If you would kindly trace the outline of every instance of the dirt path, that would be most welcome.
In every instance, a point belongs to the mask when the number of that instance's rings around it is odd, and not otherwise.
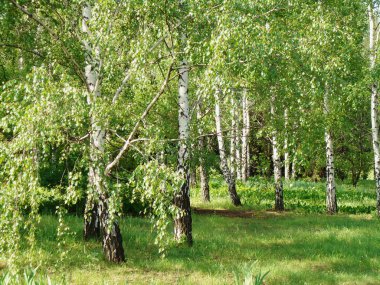
[[[213,209],[209,209],[193,208],[193,212],[197,214],[204,215],[215,215],[228,217],[232,217],[249,218],[253,217],[255,213],[253,212],[255,211],[243,211],[229,210]]]
[[[283,215],[285,212],[281,213],[271,210],[262,211],[236,210],[214,209],[206,209],[193,207],[192,210],[195,214],[204,215],[214,215],[226,217],[237,218],[254,218],[252,217],[261,218],[269,218]]]

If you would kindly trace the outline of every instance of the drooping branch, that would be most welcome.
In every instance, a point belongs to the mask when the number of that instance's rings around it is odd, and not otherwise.
[[[136,123],[128,138],[125,142],[123,146],[120,150],[118,154],[111,163],[108,164],[106,168],[105,173],[107,175],[109,175],[113,167],[117,165],[124,154],[129,148],[131,144],[131,142],[139,127],[141,123],[146,117],[149,113],[152,108],[164,92],[171,78],[170,77],[171,73],[173,69],[173,64],[171,64],[169,68],[165,79],[159,91],[149,104],[139,119]]]

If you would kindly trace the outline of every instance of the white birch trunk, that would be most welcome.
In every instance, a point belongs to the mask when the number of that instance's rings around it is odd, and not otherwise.
[[[380,156],[379,135],[378,104],[379,106],[378,89],[378,82],[371,82],[371,118],[372,136],[372,140],[374,155],[374,169],[376,185],[377,203],[376,201],[377,209],[377,213],[380,217]],[[377,23],[376,18],[374,14],[373,4],[372,3],[368,6],[369,26],[369,39],[370,61],[370,72],[373,72],[376,66],[376,60],[377,56],[376,52],[378,39],[377,36]]]
[[[296,180],[297,176],[297,162],[296,153],[294,153],[294,155],[292,163],[292,180]]]
[[[98,118],[100,117],[96,108],[96,100],[101,96],[99,71],[101,63],[99,47],[91,45],[90,40],[84,41],[86,57],[85,75],[88,92],[87,102],[91,107],[90,115],[91,119],[90,148],[89,183],[90,193],[88,193],[88,199],[86,207],[85,220],[85,229],[84,234],[86,238],[102,234],[103,251],[109,261],[116,262],[121,262],[125,260],[124,250],[122,244],[122,239],[119,227],[116,221],[111,221],[108,204],[108,192],[106,178],[104,171],[106,165],[104,148],[106,131],[98,123]],[[88,24],[91,19],[91,7],[86,3],[83,9],[82,20],[82,30],[88,40],[91,36]]]
[[[220,100],[219,96],[220,90],[217,90],[214,95],[215,97],[215,114],[216,128],[218,144],[219,149],[220,161],[220,166],[225,180],[228,185],[228,189],[231,201],[236,206],[241,205],[240,199],[237,194],[236,189],[236,185],[235,180],[229,169],[227,161],[223,135],[221,122],[222,122],[221,116],[220,105]]]
[[[199,103],[197,109],[198,132],[199,138],[198,142],[199,152],[199,165],[200,179],[200,183],[203,201],[206,202],[210,202],[209,181],[207,166],[205,165],[205,161],[204,154],[206,146],[205,145],[205,138],[203,134],[203,130],[201,122],[202,118],[202,108],[201,103]]]
[[[273,152],[272,157],[274,170],[273,168],[274,175],[275,189],[275,210],[278,211],[283,211],[284,209],[283,192],[283,187],[281,177],[281,160],[279,152],[277,137],[277,131],[275,130],[273,131],[272,140],[272,148]],[[271,103],[271,112],[272,120],[273,120],[276,114],[275,101],[275,96],[272,96]]]
[[[230,162],[231,174],[235,179],[236,177],[236,171],[239,171],[236,166],[236,147],[237,139],[236,134],[237,136],[236,128],[237,120],[236,122],[237,117],[236,110],[236,103],[234,98],[232,96],[231,101],[231,131],[230,150]]]
[[[242,135],[242,127],[241,129],[242,122],[241,124],[242,118],[242,114],[241,112],[237,112],[236,131],[236,156],[235,154],[236,160],[236,174],[237,180],[241,180],[242,178],[242,172],[241,155]]]
[[[290,163],[289,156],[288,137],[288,109],[285,109],[284,113],[285,125],[285,135],[284,146],[285,152],[284,156],[285,170],[284,177],[285,175],[285,179],[287,182],[290,178]]]
[[[242,181],[246,183],[247,177],[247,172],[248,166],[247,168],[248,141],[248,137],[249,133],[248,126],[248,107],[246,90],[245,89],[243,93],[242,104],[243,121],[242,134],[242,142],[241,161],[241,165],[242,165],[241,169]]]
[[[176,241],[181,241],[185,239],[188,244],[191,245],[193,241],[192,236],[192,221],[190,203],[190,181],[188,144],[189,140],[189,101],[188,94],[189,72],[187,61],[182,59],[178,73],[179,77],[178,98],[179,111],[178,115],[179,129],[179,141],[180,139],[178,154],[178,173],[184,178],[184,182],[179,193],[174,198],[174,203],[182,212],[180,216],[176,217],[174,224],[174,233]],[[180,31],[180,47],[184,50],[186,43],[186,35],[184,31]],[[179,1],[180,10],[184,10],[184,0]]]
[[[104,149],[103,145],[104,139],[102,132],[96,131],[97,128],[94,124],[94,120],[91,116],[90,148],[90,161],[88,178],[89,180],[89,189],[90,191],[87,195],[87,200],[85,214],[85,222],[84,235],[85,239],[96,237],[100,237],[100,222],[98,210],[98,199],[103,187],[100,176],[100,169],[96,166],[97,154],[98,152],[102,153]],[[92,49],[89,42],[85,39],[84,43],[86,64],[85,67],[85,75],[87,87],[88,88],[87,99],[88,104],[91,105],[93,96],[100,96],[99,91],[95,89],[96,83],[98,78],[98,74],[95,70],[97,63],[92,60]],[[90,32],[87,23],[91,18],[91,7],[87,5],[83,7],[82,22],[82,32],[89,36]]]
[[[326,125],[325,132],[326,154],[326,205],[328,214],[333,214],[337,213],[338,209],[337,208],[336,191],[335,178],[334,159],[333,144],[333,140],[330,127]],[[324,96],[324,112],[327,119],[330,112],[329,93],[328,87],[326,84],[326,88]]]
[[[246,156],[246,165],[247,163],[246,172],[246,177],[249,178],[251,173],[251,169],[250,154],[250,138],[251,134],[250,130],[251,126],[249,113],[250,105],[250,104],[247,98],[246,107],[247,105],[246,112],[246,123],[247,127],[246,132],[247,137]]]

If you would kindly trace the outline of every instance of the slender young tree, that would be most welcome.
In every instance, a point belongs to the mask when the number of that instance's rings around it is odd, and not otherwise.
[[[374,81],[371,84],[371,114],[372,136],[372,140],[374,156],[374,167],[376,187],[377,201],[377,213],[380,217],[380,156],[379,133],[379,114],[378,109],[379,105],[378,86],[378,82]],[[369,27],[369,50],[370,70],[372,74],[376,66],[377,53],[378,43],[378,22],[374,12],[374,4],[372,0],[368,7]]]
[[[292,163],[292,169],[291,176],[293,180],[296,180],[297,178],[297,161],[296,152],[294,152]]]
[[[236,191],[236,182],[234,177],[231,172],[228,166],[225,147],[224,145],[224,141],[222,127],[222,121],[220,105],[220,100],[219,95],[221,91],[219,89],[214,93],[215,99],[215,117],[217,137],[219,149],[220,162],[220,166],[225,180],[228,185],[228,190],[230,198],[232,202],[235,206],[240,206],[241,202],[239,197]]]
[[[241,112],[237,112],[236,129],[236,150],[235,154],[236,160],[236,176],[237,180],[241,180],[242,178],[242,165],[241,152],[242,146],[241,148],[242,142],[242,132],[241,125],[242,125],[241,121],[242,119]]]
[[[192,222],[190,202],[190,183],[189,160],[189,120],[190,122],[189,113],[189,100],[188,96],[189,70],[187,60],[182,57],[178,73],[179,78],[178,97],[178,105],[179,109],[178,113],[179,131],[178,169],[179,174],[184,178],[184,182],[179,193],[174,198],[174,203],[181,211],[180,216],[176,217],[174,224],[174,229],[175,239],[178,241],[185,239],[188,244],[191,245],[193,241],[192,236]],[[180,40],[179,38],[180,45],[180,49],[184,50],[186,43],[186,35],[182,25],[179,30]],[[185,4],[183,0],[179,1],[180,10],[183,11]]]
[[[249,126],[249,118],[248,107],[247,92],[246,90],[243,91],[242,104],[243,123],[242,132],[242,146],[241,157],[241,161],[242,169],[241,167],[242,182],[246,182],[247,178],[248,168],[248,148]]]
[[[249,178],[251,173],[251,166],[250,147],[251,128],[250,116],[249,111],[251,106],[249,101],[247,98],[246,107],[246,124],[247,130],[246,128],[247,141],[246,156],[247,164],[246,173],[246,177]]]
[[[282,177],[281,170],[281,159],[279,151],[277,133],[276,129],[273,130],[272,139],[272,151],[273,169],[275,185],[275,210],[278,211],[283,211],[284,209],[283,192],[283,186],[281,178]],[[271,99],[271,112],[272,120],[273,120],[276,114],[275,100],[276,100],[275,96],[273,95]]]
[[[330,126],[327,125],[325,129],[326,158],[326,206],[328,214],[333,214],[337,213],[338,209],[337,207],[336,192],[335,178],[334,159],[333,140]],[[325,117],[327,118],[330,112],[330,107],[329,96],[330,96],[328,87],[326,84],[326,89],[324,95],[324,109]]]
[[[233,98],[234,93],[231,98],[231,124],[230,153],[230,164],[231,174],[236,180],[236,172],[240,171],[241,170],[237,168],[236,163],[236,151],[237,145],[236,147],[237,141],[237,134],[236,129],[237,119],[236,104],[234,96]]]
[[[209,183],[208,170],[205,162],[204,151],[206,147],[205,137],[203,133],[203,129],[201,121],[202,117],[202,104],[203,103],[199,102],[197,108],[198,133],[199,137],[198,141],[199,155],[199,166],[200,180],[200,184],[202,195],[203,201],[206,202],[210,202],[210,194]]]
[[[288,181],[290,178],[290,160],[289,155],[288,136],[288,130],[287,132],[288,126],[288,109],[286,108],[284,112],[285,130],[284,149],[285,150],[284,157],[285,171],[284,176],[286,181]]]

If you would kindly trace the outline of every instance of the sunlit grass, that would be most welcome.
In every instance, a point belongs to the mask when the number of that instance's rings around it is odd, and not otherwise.
[[[284,201],[286,209],[302,213],[325,213],[325,182],[289,181],[284,183]],[[355,213],[375,213],[376,200],[375,187],[374,181],[363,180],[359,182],[356,188],[348,184],[341,181],[337,181],[337,193],[338,207],[342,213],[354,214]],[[241,183],[237,183],[237,190],[244,205],[239,210],[264,210],[273,209],[274,205],[274,195],[273,181],[261,178],[252,178],[245,184]],[[200,208],[223,209],[237,210],[230,202],[228,198],[226,185],[220,177],[213,177],[210,182],[212,196],[211,203],[206,203],[202,201],[199,188],[192,189],[192,203],[194,207]]]
[[[153,243],[154,236],[146,219],[127,216],[121,223],[126,253],[128,259],[125,264],[113,265],[104,261],[99,242],[93,241],[85,243],[82,240],[82,222],[80,218],[68,217],[66,221],[74,233],[66,238],[67,256],[60,262],[60,251],[57,247],[55,229],[58,223],[53,216],[44,216],[38,234],[38,247],[39,255],[35,254],[32,266],[41,265],[41,270],[60,281],[63,275],[68,284],[123,284],[127,281],[131,284],[232,284],[234,280],[234,272],[243,266],[254,262],[255,273],[271,271],[266,278],[267,284],[380,284],[380,236],[378,219],[369,215],[351,216],[347,215],[329,216],[312,214],[304,216],[287,213],[279,215],[271,215],[265,213],[249,219],[194,215],[194,246],[190,248],[183,246],[172,246],[164,259],[159,256],[157,247]],[[25,248],[24,255],[32,254]]]
[[[25,267],[39,267],[40,274],[48,274],[55,281],[65,280],[66,284],[234,284],[236,274],[242,274],[242,268],[246,268],[253,264],[253,274],[269,272],[265,279],[266,284],[380,284],[380,221],[372,214],[340,214],[336,216],[329,216],[322,213],[307,213],[285,212],[280,214],[260,209],[257,205],[245,205],[237,210],[255,210],[252,218],[231,218],[214,215],[193,215],[193,233],[195,242],[193,247],[172,245],[166,253],[166,258],[161,258],[154,242],[154,235],[148,220],[140,217],[124,217],[120,223],[123,236],[127,262],[119,265],[110,264],[103,259],[100,241],[83,242],[82,237],[83,222],[81,217],[68,216],[65,221],[71,230],[66,234],[63,246],[57,247],[57,219],[53,216],[43,216],[37,234],[37,243],[35,251],[24,247],[20,259]],[[212,189],[212,203],[208,204],[202,203],[197,191],[193,191],[193,206],[217,209],[237,209],[230,205],[226,189],[222,184],[221,188]],[[240,184],[240,191],[248,191],[248,187]],[[311,187],[308,182],[305,187]]]

